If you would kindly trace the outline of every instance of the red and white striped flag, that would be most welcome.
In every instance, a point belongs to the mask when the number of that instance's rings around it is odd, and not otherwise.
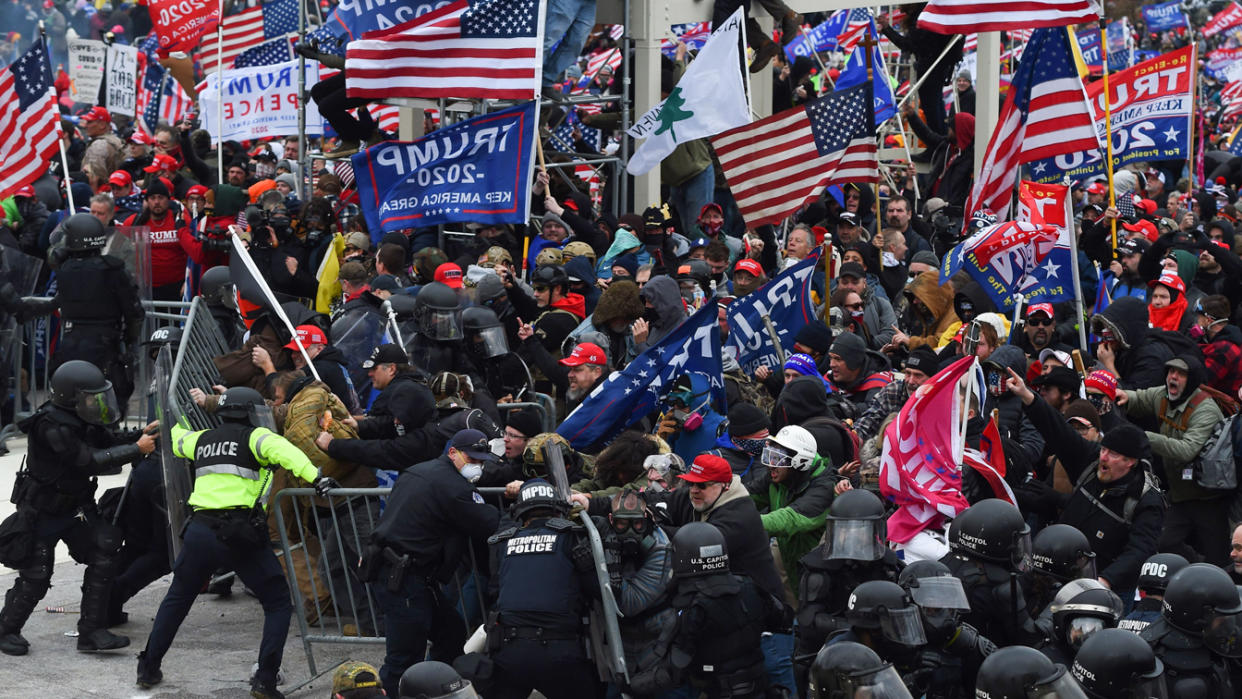
[[[977,210],[991,209],[1003,220],[1008,220],[1013,190],[1022,164],[1073,152],[1098,148],[1099,143],[1094,126],[1094,120],[1072,57],[1067,31],[1056,28],[1035,30],[1015,74],[965,210],[966,221]]]
[[[918,24],[920,28],[944,34],[965,34],[973,32],[1018,30],[1036,28],[1064,26],[1097,21],[1099,17],[1099,9],[1094,0],[1018,0],[1010,2],[995,0],[931,0],[919,16]]]
[[[176,79],[166,80],[160,107],[160,118],[169,124],[175,124],[193,109],[193,101]]]
[[[864,8],[850,9],[847,18],[847,25],[838,37],[838,51],[848,55],[867,34],[872,25],[872,17],[870,11]]]
[[[964,456],[968,400],[982,406],[982,371],[975,356],[960,359],[934,376],[916,390],[884,432],[879,474],[879,492],[898,507],[886,524],[889,541],[907,543],[927,527],[939,527],[946,518],[953,519],[970,505],[961,492],[962,482],[961,464]]]
[[[865,82],[854,87],[832,93],[801,106],[719,134],[711,139],[724,173],[744,219],[751,227],[777,222],[797,210],[805,201],[816,196],[828,185],[850,182],[876,182],[879,178],[871,82]]]
[[[541,6],[540,0],[499,0],[471,5],[465,0],[457,1],[391,29],[368,33],[347,45],[347,93],[349,97],[367,99],[448,97],[494,99],[530,99],[539,90],[541,41],[537,31]]]
[[[609,36],[614,40],[620,40],[624,34],[624,25],[620,24],[614,24],[609,26]]]
[[[224,18],[220,27],[204,36],[199,48],[199,59],[204,75],[215,72],[222,64],[224,68],[231,68],[238,55],[249,49],[257,47],[269,40],[287,36],[298,29],[298,0],[268,0],[261,4]],[[223,36],[222,61],[217,61],[217,41]]]
[[[50,158],[58,152],[58,142],[62,133],[54,86],[44,39],[40,38],[14,62],[0,71],[0,163],[4,164],[0,176],[0,198],[7,197],[19,188],[32,182],[46,172]]]

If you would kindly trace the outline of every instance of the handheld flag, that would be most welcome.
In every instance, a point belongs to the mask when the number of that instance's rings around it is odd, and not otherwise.
[[[873,101],[875,112],[875,124],[880,125],[896,115],[896,103],[881,50],[877,44],[872,49]],[[859,46],[853,50],[841,71],[835,86],[835,90],[841,90],[861,84],[867,80],[867,71],[865,63],[866,46]],[[873,23],[870,31],[874,39],[876,35]]]
[[[0,132],[6,136],[0,144],[0,161],[4,166],[0,179],[0,198],[9,196],[20,187],[30,184],[46,171],[50,160],[58,151],[58,146],[62,133],[54,85],[45,41],[41,36],[11,64],[0,70]]]
[[[246,246],[236,233],[231,233],[232,247],[229,264],[230,276],[241,299],[275,316],[280,320],[292,337],[306,361],[307,366],[317,380],[321,380],[292,323],[257,267]]]
[[[821,267],[818,247],[813,254],[786,269],[755,291],[737,299],[729,305],[727,317],[730,330],[725,350],[734,352],[744,374],[751,375],[758,366],[779,367],[779,357],[772,338],[767,331],[764,317],[770,320],[786,353],[792,352],[793,338],[801,328],[810,322],[817,322],[811,297],[812,277]]]

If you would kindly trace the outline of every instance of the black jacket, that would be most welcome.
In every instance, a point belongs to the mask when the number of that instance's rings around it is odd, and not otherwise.
[[[431,436],[424,428],[435,416],[434,395],[414,374],[397,374],[374,401],[368,418],[358,422],[358,439],[336,439],[331,442],[327,453],[335,459],[360,464],[372,468],[401,470],[433,453]]]
[[[1058,522],[1076,527],[1087,536],[1095,553],[1098,576],[1108,580],[1114,590],[1124,591],[1134,587],[1143,562],[1157,551],[1157,543],[1163,528],[1165,504],[1159,490],[1145,490],[1144,464],[1138,463],[1126,476],[1107,484],[1100,482],[1096,476],[1083,474],[1095,471],[1099,460],[1099,444],[1087,441],[1067,424],[1062,415],[1036,394],[1034,402],[1025,407],[1026,414],[1053,447],[1069,478],[1078,484],[1070,496]],[[1131,518],[1125,522],[1126,501],[1133,501]]]
[[[1167,373],[1164,364],[1174,356],[1172,350],[1163,343],[1149,341],[1149,318],[1147,306],[1142,300],[1130,296],[1117,299],[1092,320],[1101,319],[1125,347],[1119,350],[1116,360],[1119,387],[1129,390],[1163,385]]]
[[[1028,464],[1037,463],[1043,451],[1045,439],[1024,415],[1020,399],[1005,391],[998,397],[986,396],[984,415],[990,414],[993,409],[998,410],[998,430],[1001,436],[1021,444]],[[1003,345],[995,350],[987,361],[1015,371],[1020,376],[1025,376],[1026,368],[1026,354],[1015,345]],[[1002,382],[1008,375],[1002,374]]]

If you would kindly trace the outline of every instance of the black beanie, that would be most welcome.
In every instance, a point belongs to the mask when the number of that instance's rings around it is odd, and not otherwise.
[[[833,341],[832,333],[829,327],[822,323],[813,321],[802,327],[795,335],[794,339],[795,343],[801,344],[823,355],[828,353]]]
[[[741,436],[750,435],[761,431],[770,429],[770,422],[768,416],[757,406],[747,403],[738,403],[729,409],[728,414],[729,425],[728,430],[731,436]]]
[[[867,346],[864,340],[854,333],[846,332],[841,335],[832,343],[830,352],[840,356],[848,368],[852,370],[862,367],[866,359]]]
[[[1137,459],[1147,458],[1149,447],[1149,441],[1145,431],[1129,423],[1122,423],[1105,433],[1101,442],[1101,446],[1121,455]]]
[[[521,408],[523,409],[512,410],[508,413],[507,420],[507,425],[523,435],[529,439],[543,431],[540,419],[538,413],[530,408]]]
[[[940,366],[940,360],[935,351],[925,345],[921,345],[911,352],[905,363],[905,367],[919,371],[930,377],[938,373]]]

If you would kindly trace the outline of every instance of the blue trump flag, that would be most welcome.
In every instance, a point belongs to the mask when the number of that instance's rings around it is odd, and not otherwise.
[[[365,149],[351,158],[361,206],[371,233],[388,232],[455,222],[499,223],[525,223],[529,214],[529,187],[532,177],[534,140],[536,136],[536,104],[531,102],[483,115],[443,128],[413,142],[390,141]]]
[[[1142,7],[1142,13],[1149,32],[1160,32],[1188,26],[1187,20],[1182,8],[1182,0],[1170,0],[1169,2]]]
[[[811,298],[811,281],[814,273],[821,268],[821,258],[817,249],[814,254],[783,271],[757,290],[733,301],[728,308],[729,337],[726,342],[727,347],[735,351],[737,360],[746,374],[751,375],[758,366],[779,367],[779,356],[764,323],[765,316],[772,322],[783,349],[787,355],[792,353],[793,338],[808,322],[817,322]]]
[[[723,413],[726,402],[722,373],[722,356],[717,304],[709,303],[692,315],[673,332],[629,363],[624,370],[614,373],[594,390],[555,430],[577,448],[608,441],[620,432],[658,408],[663,397],[682,374],[697,373],[707,379],[713,400]]]
[[[323,26],[308,34],[309,38],[317,42],[322,52],[344,56],[345,44],[359,38],[365,32],[390,28],[450,4],[450,0],[342,0],[325,20]]]
[[[940,284],[944,283],[960,270],[965,268],[999,308],[1008,309],[1013,307],[1015,294],[1024,296],[1027,303],[1047,302],[1054,303],[1073,298],[1073,289],[1068,231],[1050,225],[1011,221],[984,228],[953,248],[944,256],[940,271]]]
[[[873,72],[874,77],[873,88],[873,95],[875,107],[875,122],[877,127],[895,115],[896,111],[894,97],[881,52],[878,45],[872,48]],[[867,72],[864,56],[866,49],[861,43],[850,55],[835,84],[835,90],[840,91],[867,82]],[[872,39],[877,38],[873,20],[868,30]]]
[[[801,56],[810,56],[814,53],[836,49],[838,45],[838,37],[845,32],[848,24],[849,10],[838,10],[835,14],[805,34],[801,34],[786,45],[784,50],[787,57],[791,63]]]

